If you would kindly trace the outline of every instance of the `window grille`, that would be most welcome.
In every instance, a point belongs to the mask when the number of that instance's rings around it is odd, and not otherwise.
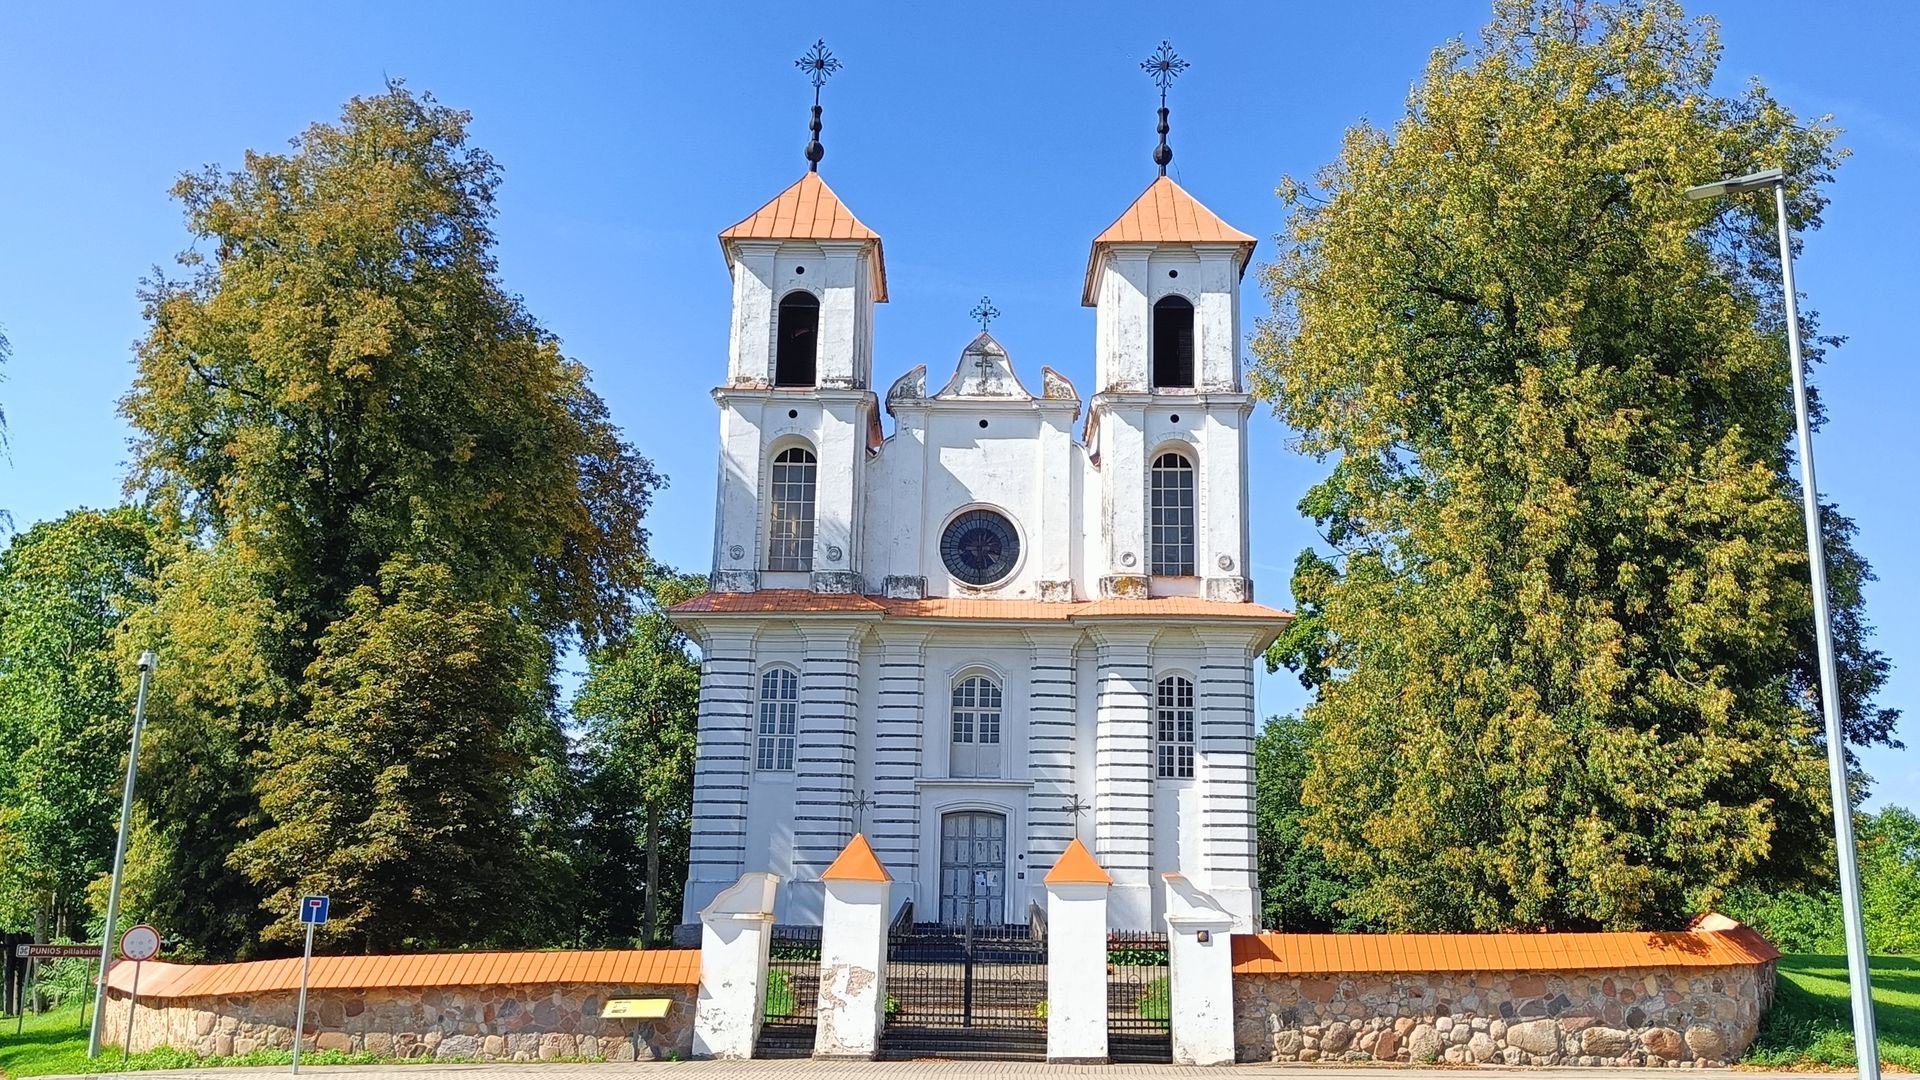
[[[999,775],[1003,695],[1001,688],[985,676],[970,676],[955,684],[952,694],[950,774],[959,777],[990,777]]]
[[[1167,452],[1158,456],[1152,464],[1150,475],[1150,573],[1154,575],[1191,576],[1195,574],[1196,517],[1195,506],[1195,471],[1191,462],[1181,453]]]
[[[1182,676],[1168,676],[1157,683],[1156,706],[1156,775],[1162,779],[1192,779],[1195,773],[1195,697],[1193,684]]]
[[[777,667],[766,670],[761,677],[758,710],[758,734],[756,750],[756,768],[765,771],[792,771],[794,763],[797,732],[798,676],[791,668]]]
[[[817,477],[816,457],[809,449],[793,447],[779,452],[771,466],[768,569],[775,571],[810,571],[814,536]]]

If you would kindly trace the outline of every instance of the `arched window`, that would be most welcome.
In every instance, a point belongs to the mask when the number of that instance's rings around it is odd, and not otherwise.
[[[1181,676],[1168,676],[1158,681],[1156,696],[1156,776],[1162,779],[1192,779],[1195,773],[1195,706],[1194,685]]]
[[[1169,451],[1156,456],[1150,471],[1150,573],[1154,575],[1179,576],[1195,576],[1195,542],[1196,525],[1195,472],[1193,464],[1183,453]]]
[[[976,675],[963,678],[953,687],[951,716],[952,732],[948,774],[957,777],[994,777],[1000,775],[1001,756],[1000,749],[1003,694],[1001,688],[988,677]]]
[[[790,447],[776,455],[772,463],[769,488],[770,500],[768,569],[775,571],[810,571],[814,536],[817,465],[814,453],[805,447]]]
[[[1191,388],[1195,386],[1194,308],[1190,302],[1178,295],[1171,295],[1163,298],[1154,305],[1151,365],[1151,383],[1154,388]]]
[[[776,333],[777,341],[774,383],[778,387],[813,387],[816,383],[817,334],[819,319],[819,300],[807,291],[795,291],[782,298],[779,305]]]
[[[793,771],[797,730],[798,674],[789,667],[768,668],[761,676],[757,717],[756,767],[764,771]]]

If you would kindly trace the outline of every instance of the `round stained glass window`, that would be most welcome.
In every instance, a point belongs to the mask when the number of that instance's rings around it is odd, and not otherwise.
[[[941,555],[946,568],[953,577],[969,585],[986,586],[1001,581],[1012,573],[1019,555],[1019,539],[1011,523],[1004,516],[989,510],[980,509],[965,512],[948,524],[941,540]]]

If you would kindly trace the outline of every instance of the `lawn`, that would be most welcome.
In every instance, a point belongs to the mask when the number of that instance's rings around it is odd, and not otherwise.
[[[1856,1069],[1844,956],[1823,955],[1787,955],[1778,962],[1779,981],[1775,1004],[1744,1064],[1765,1067],[1819,1066]],[[1872,977],[1881,1058],[1884,1064],[1920,1072],[1920,957],[1873,956]]]

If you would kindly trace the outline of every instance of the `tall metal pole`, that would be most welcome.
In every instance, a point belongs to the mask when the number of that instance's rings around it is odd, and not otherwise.
[[[1818,651],[1821,702],[1824,716],[1856,1049],[1861,1080],[1880,1080],[1879,1060],[1857,864],[1836,665],[1832,639],[1821,514],[1816,483],[1808,402],[1802,354],[1784,177],[1772,183],[1779,236],[1805,520]]]
[[[305,942],[294,1025],[291,1066],[291,1073],[297,1075],[299,1070],[304,1029],[304,1025],[310,966],[316,923],[309,921],[306,926]]]
[[[149,650],[141,653],[138,663],[140,672],[135,713],[124,786],[119,829],[114,858],[105,927],[102,933],[102,949],[88,1045],[89,1060],[99,1056],[106,1004],[105,983],[115,941],[119,904],[142,730],[150,676],[156,661],[154,653]]]

